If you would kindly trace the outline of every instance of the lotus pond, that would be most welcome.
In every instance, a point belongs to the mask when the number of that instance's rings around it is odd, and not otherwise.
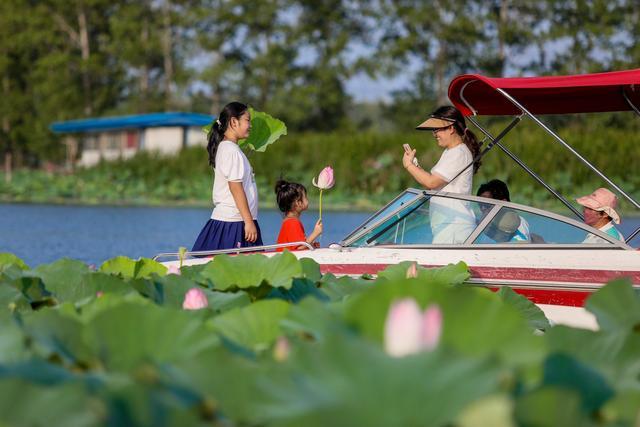
[[[640,297],[624,279],[609,284],[588,298],[586,308],[598,318],[599,332],[551,325],[537,307],[508,288],[495,292],[464,284],[470,275],[464,263],[436,269],[421,269],[407,262],[390,267],[373,279],[322,275],[316,262],[285,253],[269,258],[259,255],[238,257],[218,256],[210,263],[169,272],[164,266],[148,259],[132,260],[121,256],[107,261],[94,271],[81,261],[64,259],[32,269],[12,254],[0,254],[0,426],[92,426],[96,425],[159,426],[531,426],[637,426],[640,419]],[[410,305],[438,316],[418,320],[396,311]],[[199,309],[183,309],[188,292],[201,295]],[[415,332],[429,334],[429,346],[414,346]],[[397,345],[407,350],[400,356]]]

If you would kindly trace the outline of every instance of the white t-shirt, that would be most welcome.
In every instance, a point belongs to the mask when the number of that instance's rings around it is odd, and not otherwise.
[[[241,182],[246,196],[251,214],[253,219],[258,219],[258,207],[257,188],[252,168],[247,158],[238,145],[231,141],[225,140],[220,142],[217,151],[215,160],[214,181],[212,195],[214,206],[211,219],[228,222],[243,221],[229,188],[228,182]]]
[[[433,235],[433,243],[440,244],[451,244],[462,243],[471,233],[476,225],[474,214],[468,202],[460,200],[444,198],[435,196],[430,200],[430,218]],[[455,179],[453,178],[472,162],[473,156],[466,144],[462,143],[452,148],[445,150],[440,159],[432,169],[431,173],[439,176],[448,182],[440,191],[470,195],[472,188],[473,166],[470,166]]]

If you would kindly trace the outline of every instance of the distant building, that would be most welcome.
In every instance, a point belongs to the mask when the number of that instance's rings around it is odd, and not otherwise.
[[[67,148],[67,166],[77,165],[90,166],[97,164],[101,159],[108,160],[131,157],[140,150],[154,151],[169,155],[177,152],[184,147],[198,145],[206,145],[206,136],[201,127],[212,122],[213,117],[208,115],[193,113],[177,112],[160,113],[83,119],[52,123],[50,128],[53,132],[61,134],[68,134],[63,141]]]

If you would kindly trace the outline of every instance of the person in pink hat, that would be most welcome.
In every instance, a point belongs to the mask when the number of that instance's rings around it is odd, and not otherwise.
[[[617,197],[609,190],[605,188],[599,188],[590,195],[581,197],[575,200],[583,207],[584,222],[589,225],[619,240],[625,241],[622,235],[616,228],[614,224],[619,224],[621,220],[619,215],[615,209],[617,205]],[[592,234],[590,234],[584,241],[584,243],[607,243],[604,239]]]

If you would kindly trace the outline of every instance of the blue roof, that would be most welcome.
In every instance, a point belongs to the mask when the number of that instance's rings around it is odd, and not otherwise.
[[[155,127],[166,127],[175,126],[179,127],[200,126],[204,126],[212,122],[215,117],[208,115],[195,113],[181,112],[167,112],[163,113],[156,113],[136,115],[120,116],[97,118],[91,118],[52,123],[50,128],[54,133],[94,132]]]

